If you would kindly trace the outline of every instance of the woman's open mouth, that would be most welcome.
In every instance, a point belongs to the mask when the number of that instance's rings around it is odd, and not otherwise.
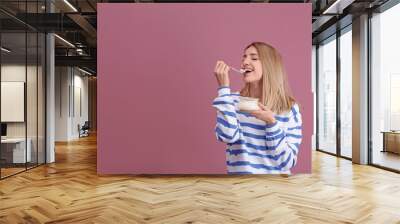
[[[253,71],[252,69],[246,68],[244,70],[244,75],[247,75]]]

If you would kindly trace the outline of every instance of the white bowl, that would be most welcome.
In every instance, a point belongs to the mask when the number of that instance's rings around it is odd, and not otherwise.
[[[258,110],[260,109],[258,105],[259,99],[256,98],[246,97],[239,96],[238,110],[247,110],[249,111],[254,110]]]

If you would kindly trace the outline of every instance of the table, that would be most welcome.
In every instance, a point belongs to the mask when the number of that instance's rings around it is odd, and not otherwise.
[[[4,139],[1,139],[1,159],[5,160],[5,163],[12,163],[17,164],[22,163],[31,162],[31,148],[32,142],[30,138],[24,139],[26,138],[8,138]],[[28,143],[26,149],[27,149],[25,154],[25,145],[26,141]]]

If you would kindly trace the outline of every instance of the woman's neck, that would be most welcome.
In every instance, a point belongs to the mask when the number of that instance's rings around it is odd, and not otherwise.
[[[249,97],[261,99],[262,91],[261,86],[258,81],[257,83],[250,83]]]

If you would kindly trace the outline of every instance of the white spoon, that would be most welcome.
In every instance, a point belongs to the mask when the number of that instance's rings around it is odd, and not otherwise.
[[[230,67],[232,70],[238,73],[243,74],[245,73],[245,69],[241,69],[239,70],[235,68],[231,67]]]

